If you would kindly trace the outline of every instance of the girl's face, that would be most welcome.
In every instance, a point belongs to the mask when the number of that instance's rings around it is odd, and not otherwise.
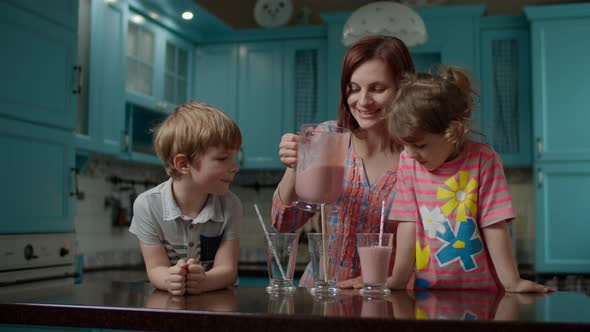
[[[408,155],[419,163],[429,171],[433,171],[439,168],[444,163],[454,157],[455,153],[455,148],[453,144],[449,143],[447,139],[441,134],[423,133],[410,141],[408,140],[402,140],[406,151]]]
[[[210,147],[202,157],[194,160],[191,164],[191,177],[193,181],[200,189],[205,191],[209,194],[221,195],[227,192],[235,174],[239,170],[236,160],[238,150],[232,150],[219,147]]]
[[[390,105],[395,95],[395,88],[390,69],[386,63],[379,59],[372,59],[363,63],[355,70],[351,76],[350,85],[347,101],[353,116],[358,123],[361,129],[368,129],[379,123],[385,121],[385,113],[386,107]]]

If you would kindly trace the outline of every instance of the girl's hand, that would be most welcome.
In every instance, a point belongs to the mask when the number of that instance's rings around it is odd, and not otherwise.
[[[357,289],[362,288],[363,284],[362,280],[362,276],[360,276],[355,278],[342,281],[338,283],[338,287],[345,289],[349,289],[352,288]]]
[[[513,287],[505,287],[505,291],[511,293],[544,293],[554,291],[553,289],[543,285],[527,280],[520,278],[514,285]]]
[[[166,284],[168,292],[173,295],[184,295],[185,291],[185,277],[187,273],[187,265],[183,259],[180,259],[175,265],[168,268],[168,275],[166,278]]]
[[[298,142],[299,136],[291,133],[283,134],[281,141],[279,145],[279,156],[282,163],[287,167],[291,168],[295,168],[297,162],[297,158]]]
[[[190,265],[188,265],[188,273],[186,277],[186,292],[193,295],[202,293],[200,287],[199,287],[205,278],[205,270],[203,266],[199,264],[195,264],[194,260],[189,258]]]

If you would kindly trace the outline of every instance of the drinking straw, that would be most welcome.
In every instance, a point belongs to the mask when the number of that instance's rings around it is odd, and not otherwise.
[[[272,243],[268,232],[258,207],[256,203],[254,203],[254,207],[258,216],[258,218],[263,229],[266,239],[278,266],[279,269],[283,280],[287,280],[286,275],[279,260],[277,253]]]
[[[324,280],[327,284],[328,278],[327,263],[326,248],[327,242],[325,237],[327,231],[326,227],[325,214],[325,204],[323,203],[322,202],[320,211],[321,213],[322,236],[322,244],[323,258]]]
[[[384,227],[385,217],[385,200],[382,200],[381,214],[380,223],[379,242],[379,246],[383,246],[382,242],[383,238]]]

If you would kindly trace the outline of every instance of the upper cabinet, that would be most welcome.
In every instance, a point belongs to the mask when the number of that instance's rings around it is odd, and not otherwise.
[[[4,79],[0,80],[0,114],[14,117],[22,120],[69,129],[75,129],[76,97],[79,91],[81,69],[76,62],[76,31],[62,24],[47,20],[31,11],[23,10],[9,2],[0,2],[0,38],[4,46],[0,55],[0,72]],[[21,4],[29,4],[28,1]]]
[[[588,105],[590,67],[587,62],[590,57],[590,45],[587,41],[590,34],[590,4],[571,4],[550,6],[526,7],[525,12],[531,23],[531,32],[533,107],[535,149],[534,157],[536,161],[590,160],[590,140],[587,135],[590,116]]]
[[[126,88],[128,101],[145,107],[168,112],[178,105],[186,101],[191,82],[190,77],[192,52],[193,46],[187,41],[178,36],[174,33],[158,25],[139,13],[130,11],[126,39]]]
[[[49,1],[29,0],[5,0],[5,2],[10,2],[16,6],[27,10],[47,20],[62,26],[72,31],[76,31],[78,20],[77,21],[78,13],[78,1],[68,0],[53,0]]]
[[[278,155],[278,146],[284,133],[297,131],[299,124],[306,122],[315,122],[323,119],[325,82],[323,40],[319,38],[306,38],[302,39],[280,41],[274,40],[239,42],[205,45],[201,45],[196,49],[195,80],[195,93],[196,100],[211,104],[231,116],[239,124],[243,138],[243,144],[239,158],[241,169],[278,169],[283,167]]]
[[[528,23],[525,18],[520,16],[508,17],[495,16],[482,18],[481,25],[481,89],[480,98],[481,114],[483,118],[481,130],[485,135],[485,139],[500,155],[505,166],[530,166],[532,162],[532,149],[531,130],[532,122],[530,94],[530,67],[529,34]]]

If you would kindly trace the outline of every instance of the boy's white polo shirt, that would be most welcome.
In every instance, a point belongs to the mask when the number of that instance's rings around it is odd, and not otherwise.
[[[172,177],[165,182],[139,195],[134,204],[134,214],[130,228],[130,232],[134,234],[145,244],[161,244],[165,246],[171,264],[175,264],[180,259],[194,258],[201,262],[201,254],[206,255],[205,260],[210,260],[217,248],[209,248],[208,243],[217,243],[221,240],[230,240],[239,238],[240,225],[242,221],[242,208],[241,203],[237,196],[229,191],[222,196],[209,195],[205,206],[196,218],[192,219],[182,214],[174,199],[172,191]],[[205,252],[201,253],[201,244],[203,238]]]

